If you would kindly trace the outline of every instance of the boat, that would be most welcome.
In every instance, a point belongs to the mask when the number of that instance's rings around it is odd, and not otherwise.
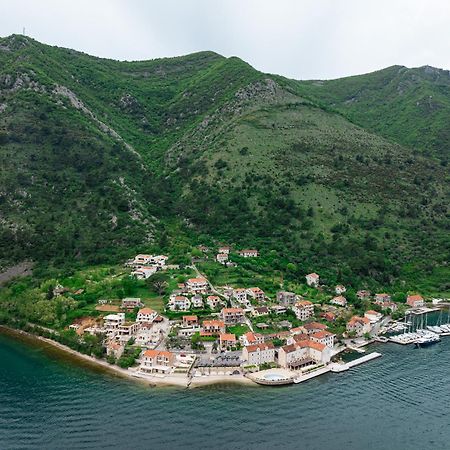
[[[436,343],[440,341],[441,340],[439,336],[435,333],[429,332],[425,333],[421,333],[421,337],[418,338],[415,343],[416,347],[425,347]]]

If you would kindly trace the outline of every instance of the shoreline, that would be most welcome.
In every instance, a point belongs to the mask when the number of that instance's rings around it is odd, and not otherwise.
[[[0,325],[0,334],[4,334],[13,338],[20,337],[22,341],[28,341],[28,343],[43,343],[49,345],[54,350],[60,351],[62,355],[69,356],[74,360],[82,361],[88,365],[90,370],[95,369],[101,369],[111,375],[119,376],[126,379],[136,381],[150,387],[171,387],[196,388],[210,385],[225,384],[236,384],[257,386],[257,384],[242,375],[219,375],[196,377],[189,379],[187,377],[173,374],[165,377],[152,376],[139,373],[132,370],[124,369],[89,355],[82,354],[60,343],[48,338],[10,327],[4,325]]]

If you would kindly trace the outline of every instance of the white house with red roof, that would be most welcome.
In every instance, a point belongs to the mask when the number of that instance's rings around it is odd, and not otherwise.
[[[152,323],[155,318],[157,317],[158,313],[154,310],[150,308],[146,307],[139,310],[137,315],[137,319],[136,319],[138,323],[146,322],[148,323]]]
[[[408,295],[407,299],[406,304],[412,308],[416,308],[423,307],[425,304],[423,297],[420,295]]]
[[[191,278],[187,280],[186,285],[187,288],[189,292],[196,294],[197,293],[206,293],[208,289],[208,283],[206,279],[202,277],[197,277],[199,278]]]
[[[264,301],[265,299],[265,294],[263,290],[258,287],[255,287],[247,289],[247,294],[253,299],[259,301]]]
[[[340,295],[346,292],[346,287],[343,285],[337,285],[335,288],[335,293],[338,295]]]
[[[346,298],[341,295],[334,297],[330,302],[330,303],[338,306],[345,307],[347,306],[347,302]]]
[[[275,348],[273,342],[269,342],[265,343],[262,343],[245,346],[243,349],[243,360],[247,362],[250,365],[254,365],[258,366],[265,363],[270,363],[275,361]]]
[[[325,330],[321,331],[319,331],[314,333],[310,335],[310,339],[315,342],[317,342],[325,345],[328,347],[333,348],[334,346],[335,338],[335,334],[329,332]]]
[[[224,333],[226,329],[224,321],[220,320],[204,320],[202,324],[202,328],[201,335],[207,336],[211,336],[218,335]]]
[[[365,317],[355,316],[353,316],[348,323],[347,322],[346,328],[348,332],[353,332],[358,336],[362,336],[367,333],[370,333],[371,329],[371,324],[369,319]]]
[[[365,312],[364,317],[366,317],[371,323],[375,323],[382,319],[383,315],[379,312],[372,310],[368,310],[370,311]]]
[[[172,295],[169,301],[168,306],[171,311],[187,311],[191,308],[191,304],[190,300],[186,297],[181,295]]]
[[[139,370],[145,373],[160,373],[165,374],[170,373],[173,367],[175,359],[175,355],[171,352],[167,351],[153,350],[146,350],[141,359]]]
[[[239,341],[241,342],[243,346],[253,345],[257,344],[264,343],[264,335],[257,333],[251,332],[247,332],[239,337]]]
[[[307,284],[310,286],[314,287],[318,287],[320,278],[318,274],[316,273],[310,273],[305,276]]]
[[[224,350],[236,346],[236,338],[235,334],[229,333],[223,333],[219,335],[219,344],[221,349]]]
[[[228,261],[228,257],[229,259],[228,253],[218,253],[216,256],[217,263],[218,262],[222,264],[224,264]]]
[[[312,302],[305,300],[301,301],[299,301],[294,305],[292,309],[298,319],[303,321],[306,320],[314,315],[314,306]]]
[[[245,318],[244,312],[242,308],[223,308],[221,311],[221,317],[226,325],[229,325],[243,322]]]
[[[331,348],[321,343],[310,340],[298,340],[300,341],[281,347],[278,351],[278,362],[281,367],[292,369],[298,369],[319,363],[326,364],[331,360]]]
[[[235,288],[237,289],[233,289],[233,298],[238,302],[242,304],[247,305],[248,301],[247,297],[248,295],[247,289],[243,288]]]

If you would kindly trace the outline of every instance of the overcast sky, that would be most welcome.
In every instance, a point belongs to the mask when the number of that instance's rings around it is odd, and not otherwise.
[[[450,70],[450,0],[191,0],[7,0],[0,0],[0,36],[19,33],[26,27],[26,34],[44,43],[73,48],[93,55],[124,60],[138,60],[180,55],[203,50],[212,50],[227,56],[238,56],[262,71],[280,74],[296,79],[332,78],[368,72],[396,64],[416,67],[426,64]]]

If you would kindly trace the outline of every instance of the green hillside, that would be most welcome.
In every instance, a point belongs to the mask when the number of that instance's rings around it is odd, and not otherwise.
[[[305,271],[318,270],[331,280],[367,280],[384,285],[430,281],[430,290],[448,290],[448,170],[445,163],[433,157],[448,154],[444,106],[432,114],[422,114],[417,118],[418,131],[408,133],[405,124],[417,119],[409,114],[412,95],[409,86],[394,104],[376,108],[368,91],[389,99],[389,93],[380,88],[392,77],[392,67],[380,82],[378,73],[368,74],[354,107],[347,107],[344,84],[296,82],[258,72],[238,58],[226,58],[208,51],[182,57],[138,62],[121,62],[102,59],[66,49],[47,46],[21,35],[0,39],[0,150],[3,163],[0,170],[0,234],[1,264],[5,265],[28,258],[67,265],[121,260],[138,250],[168,251],[204,243],[228,242],[241,246],[257,246],[263,253],[280,256],[274,270],[288,270],[282,261],[292,261],[289,270],[302,277]],[[415,80],[419,92],[440,91],[439,106],[450,99],[442,78]],[[429,153],[422,150],[436,141]]]
[[[393,66],[388,68],[368,74],[327,81],[318,81],[292,82],[291,86],[302,95],[307,95],[332,108],[343,113],[353,121],[363,127],[402,144],[429,154],[437,156],[446,163],[449,159],[450,139],[450,71],[426,66],[412,69],[402,66]]]

